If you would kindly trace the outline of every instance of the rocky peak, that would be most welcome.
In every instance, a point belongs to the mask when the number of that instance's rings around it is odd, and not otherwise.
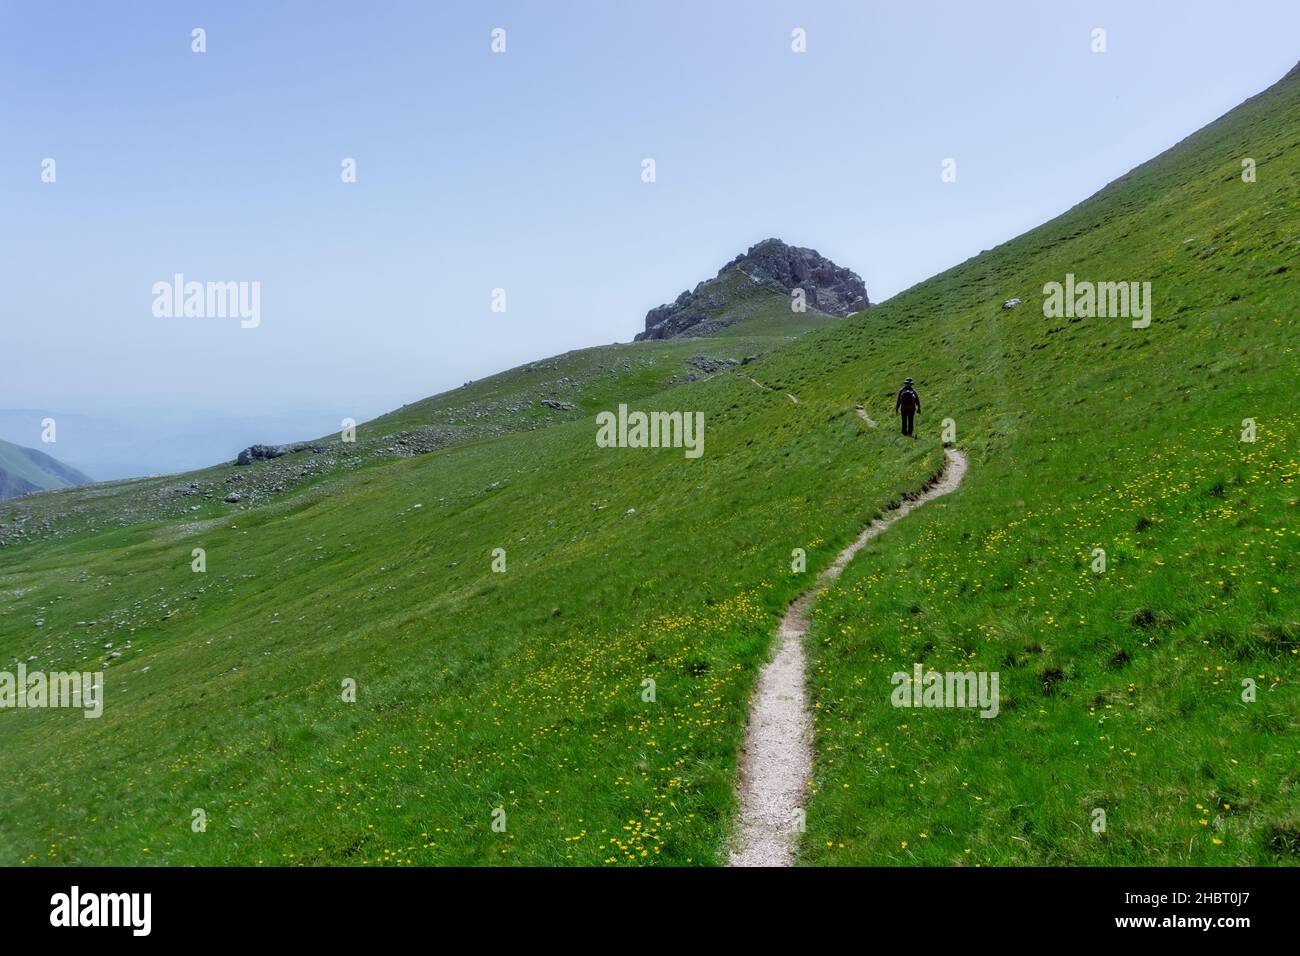
[[[722,267],[715,278],[699,283],[694,290],[683,291],[674,302],[659,306],[646,314],[645,331],[636,336],[636,340],[659,339],[710,334],[729,323],[718,317],[737,297],[733,278],[738,274],[765,288],[788,296],[795,287],[803,290],[809,310],[835,316],[846,316],[870,305],[863,280],[855,273],[836,264],[812,249],[791,246],[774,237],[760,242]]]

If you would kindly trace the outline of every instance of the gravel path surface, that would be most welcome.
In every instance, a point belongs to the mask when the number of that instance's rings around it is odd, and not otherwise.
[[[739,775],[739,828],[728,860],[731,866],[791,866],[802,825],[807,784],[811,780],[813,757],[813,725],[806,694],[804,641],[814,601],[865,544],[918,506],[957,489],[967,471],[967,458],[957,449],[946,449],[945,467],[928,487],[871,523],[788,609],[779,626],[777,652],[760,673],[753,697]]]

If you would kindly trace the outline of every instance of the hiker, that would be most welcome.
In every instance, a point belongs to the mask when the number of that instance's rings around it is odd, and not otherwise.
[[[913,379],[909,377],[905,379],[903,387],[899,392],[897,397],[895,411],[901,415],[901,435],[914,437],[913,426],[914,414],[920,412],[921,406],[919,395],[913,386]]]

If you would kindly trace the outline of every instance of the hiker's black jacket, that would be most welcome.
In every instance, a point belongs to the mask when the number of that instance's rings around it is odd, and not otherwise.
[[[899,393],[896,401],[895,412],[902,410],[913,410],[917,412],[921,411],[921,402],[918,394],[915,389],[910,386],[904,386]]]

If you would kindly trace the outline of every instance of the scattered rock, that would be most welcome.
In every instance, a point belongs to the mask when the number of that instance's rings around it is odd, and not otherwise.
[[[237,465],[248,465],[256,461],[274,459],[310,447],[308,443],[294,443],[282,445],[271,445],[259,444],[253,445],[241,451],[235,460]]]
[[[702,355],[698,355],[685,360],[687,364],[707,374],[713,374],[739,364],[737,360],[731,359],[706,357]]]

